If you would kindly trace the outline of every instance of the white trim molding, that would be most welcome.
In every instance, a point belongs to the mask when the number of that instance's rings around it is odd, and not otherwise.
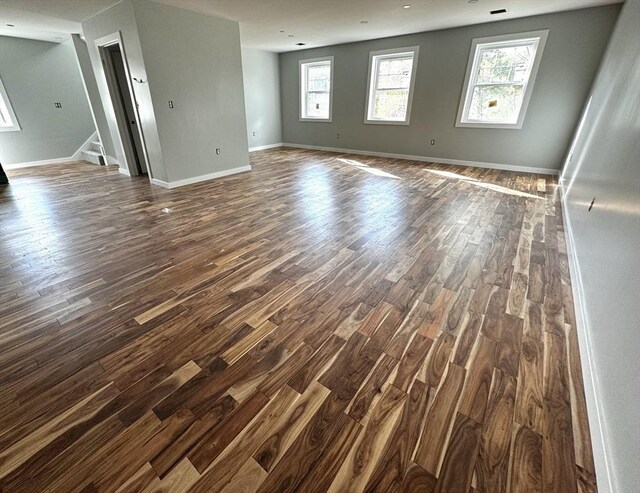
[[[251,165],[247,165],[230,169],[180,180],[168,182],[160,180],[154,178],[150,178],[150,182],[153,184],[164,188],[171,189],[189,185],[211,180],[239,173],[251,171]]]
[[[593,346],[590,336],[591,331],[585,303],[583,284],[576,251],[573,233],[566,203],[566,195],[567,191],[561,182],[560,188],[562,212],[565,228],[565,236],[567,244],[567,252],[576,320],[576,325],[575,329],[577,334],[584,389],[587,407],[587,411],[598,492],[603,493],[614,493],[612,470],[608,460],[609,455],[608,438],[604,421],[603,411],[600,404],[601,400],[598,394],[597,374],[594,363]]]
[[[252,147],[248,148],[249,152],[253,152],[263,150],[281,147],[283,147],[283,143],[281,142],[279,143],[269,144],[260,146]]]
[[[119,173],[126,176],[131,177],[129,170],[121,167],[118,168]]]
[[[150,178],[150,183],[167,189],[171,188],[168,182],[153,178]]]
[[[559,169],[551,168],[543,168],[520,166],[505,164],[462,160],[437,157],[432,157],[390,153],[359,150],[340,148],[326,147],[289,143],[283,143],[284,147],[326,151],[330,152],[351,154],[380,157],[384,157],[434,163],[458,165],[482,168],[497,169],[509,171],[532,173],[550,175],[559,175]]]

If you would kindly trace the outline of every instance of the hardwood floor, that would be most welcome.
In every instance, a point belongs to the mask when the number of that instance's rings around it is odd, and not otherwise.
[[[0,188],[0,486],[3,492],[79,491],[310,492],[591,492],[596,490],[562,219],[554,178],[535,175],[279,148],[252,154],[253,172],[172,190],[150,186],[145,178],[126,178],[113,169],[75,163],[10,171],[11,186]]]

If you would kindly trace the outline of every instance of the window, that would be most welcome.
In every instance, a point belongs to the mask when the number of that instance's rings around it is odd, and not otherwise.
[[[300,80],[300,121],[331,121],[332,113],[333,57],[326,57],[309,60],[302,60],[299,62]]]
[[[467,70],[466,79],[456,125],[460,127],[476,127],[521,129],[526,110],[532,91],[548,31],[533,32],[487,38],[473,39]]]
[[[19,131],[20,127],[12,107],[1,79],[0,80],[0,131]]]
[[[406,48],[372,52],[370,54],[366,114],[364,123],[409,125],[415,75],[415,68],[417,61],[419,46]]]

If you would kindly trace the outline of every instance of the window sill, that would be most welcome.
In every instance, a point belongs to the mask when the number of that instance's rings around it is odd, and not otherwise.
[[[468,122],[456,122],[456,127],[469,128],[476,128],[499,129],[511,129],[518,130],[522,128],[522,123],[514,123],[502,124],[498,123]]]
[[[304,122],[332,122],[332,119],[330,118],[307,118],[301,117],[300,116],[299,121]]]
[[[365,124],[386,125],[402,125],[407,126],[409,125],[409,121],[386,120],[375,120],[365,119],[364,122]]]

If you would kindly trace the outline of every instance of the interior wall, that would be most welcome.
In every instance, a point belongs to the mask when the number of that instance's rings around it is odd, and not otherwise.
[[[85,90],[89,103],[95,126],[104,149],[111,162],[116,162],[115,157],[115,151],[101,99],[86,43],[78,34],[72,34],[71,38]]]
[[[71,39],[60,43],[54,43],[1,36],[0,41],[0,75],[21,128],[20,131],[0,132],[0,161],[5,165],[47,160],[71,158],[95,131],[94,125],[78,68]],[[62,108],[55,108],[54,102],[61,102]]]
[[[222,172],[249,165],[239,26],[235,21],[205,15],[144,0],[139,0],[134,3],[140,41],[144,54],[146,69],[169,181],[175,181]],[[170,108],[167,101],[173,101],[174,107]],[[222,151],[216,155],[217,147]]]
[[[608,462],[612,480],[611,484],[605,483],[606,471],[598,470],[600,492],[633,493],[640,491],[640,429],[638,425],[640,398],[640,359],[637,352],[640,347],[640,153],[640,0],[627,0],[587,104],[561,178],[564,193],[564,208],[568,223],[575,269],[571,272],[573,285],[580,303],[576,310],[581,317],[581,352],[586,379],[588,401],[592,427],[597,433],[601,427],[605,451],[598,451],[602,442],[599,436],[594,437],[594,451],[607,453],[600,464]],[[593,208],[589,213],[589,206],[595,197]]]
[[[247,122],[247,130],[249,149],[278,144],[282,143],[282,133],[279,58],[278,54],[261,50],[242,48],[242,64],[245,95],[245,102]]]
[[[463,27],[280,54],[282,98],[283,140],[288,143],[369,151],[535,168],[559,169],[567,150],[577,120],[620,10],[619,4]],[[472,40],[476,38],[531,31],[549,29],[549,34],[522,129],[458,128],[455,124]],[[420,45],[410,126],[364,124],[369,51],[406,47]],[[333,122],[299,122],[298,60],[334,55]],[[436,145],[430,146],[430,139],[436,139]]]
[[[124,152],[118,130],[116,118],[99,52],[94,41],[120,31],[131,77],[143,81],[133,85],[146,146],[149,164],[152,175],[155,179],[166,181],[167,175],[154,110],[154,103],[151,96],[135,15],[132,0],[125,0],[85,21],[82,25],[93,69],[114,148],[117,160],[121,169],[126,170]]]

